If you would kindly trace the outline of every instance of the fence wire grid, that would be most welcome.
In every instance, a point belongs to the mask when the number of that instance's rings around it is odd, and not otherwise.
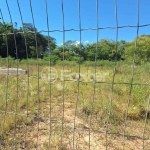
[[[20,1],[16,0],[22,25],[22,31],[16,32],[14,28],[12,16],[10,9],[9,2],[5,0],[11,23],[13,32],[6,33],[7,29],[3,25],[3,33],[0,33],[0,36],[4,38],[7,46],[7,59],[5,59],[5,64],[0,64],[8,71],[4,74],[0,74],[1,99],[3,100],[0,107],[0,115],[1,119],[0,123],[1,127],[0,138],[0,149],[46,149],[73,150],[87,149],[91,150],[110,149],[139,149],[146,150],[150,149],[149,118],[150,111],[149,109],[150,99],[149,90],[150,82],[141,82],[143,81],[134,82],[134,78],[138,77],[136,70],[139,66],[135,66],[136,53],[140,28],[150,27],[150,24],[140,24],[140,0],[137,0],[137,26],[129,25],[118,26],[117,0],[114,0],[114,9],[116,26],[99,27],[99,0],[95,0],[96,8],[96,28],[82,28],[80,0],[78,0],[78,29],[66,29],[65,24],[64,1],[60,0],[62,19],[62,30],[51,30],[51,25],[50,25],[47,0],[40,1],[45,4],[46,22],[47,30],[35,31],[26,31],[24,27],[24,22],[20,5]],[[37,34],[42,33],[47,34],[47,37],[50,37],[52,33],[58,32],[62,33],[63,44],[66,42],[66,32],[76,31],[79,35],[79,42],[82,43],[82,31],[96,31],[96,42],[94,66],[90,67],[93,69],[93,76],[91,81],[81,81],[82,71],[86,72],[88,68],[84,69],[80,61],[76,67],[77,75],[77,80],[69,79],[65,79],[66,70],[71,68],[65,64],[65,47],[63,46],[63,59],[60,66],[54,66],[51,61],[51,54],[50,39],[47,38],[47,43],[49,51],[49,65],[41,65],[41,59],[38,52],[38,45]],[[118,43],[118,28],[136,28],[136,36],[132,62],[128,65],[120,66],[119,67],[117,58],[118,48],[116,43],[116,58],[111,69],[110,80],[97,80],[97,72],[101,66],[97,66],[97,61],[99,36],[102,30],[111,29],[116,31],[116,37],[115,42]],[[146,103],[142,119],[134,116],[137,113],[131,113],[139,106],[135,106],[130,109],[133,98],[133,87],[147,88]],[[28,55],[28,51],[27,36],[30,33],[34,34],[36,57],[36,65],[33,66]],[[23,65],[19,59],[16,35],[20,34],[23,34],[26,54],[26,60]],[[8,38],[12,34],[15,47],[15,53],[16,57],[15,61],[15,65],[12,65],[12,60],[9,56]],[[121,67],[121,72],[127,66],[131,72],[130,80],[115,80],[118,78],[118,71]],[[51,81],[54,71],[54,67],[60,73],[61,69],[62,78],[57,78],[57,81],[62,84],[53,84]],[[32,0],[28,0],[32,19],[33,28],[36,29],[33,10]],[[42,71],[46,68],[49,73],[49,79],[46,84],[42,77]],[[1,22],[5,25],[5,13],[4,15],[1,8],[0,10]],[[19,74],[21,67],[27,71],[27,74],[21,75]],[[11,74],[11,64],[16,70],[15,74]],[[125,101],[123,104],[118,100],[123,98],[119,95],[124,95]],[[82,45],[80,45],[80,57],[82,52]],[[123,91],[123,87],[127,87],[127,92]],[[103,98],[108,99],[107,103],[104,102]],[[118,94],[115,93],[118,87]]]

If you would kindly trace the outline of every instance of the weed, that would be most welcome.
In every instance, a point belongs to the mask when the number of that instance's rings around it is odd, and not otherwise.
[[[77,104],[76,114],[78,119],[83,121],[78,123],[80,126],[76,125],[79,127],[85,126],[80,123],[82,122],[88,126],[91,118],[91,130],[98,130],[102,128],[105,129],[107,122],[110,130],[116,133],[118,128],[124,129],[123,127],[128,101],[130,102],[127,119],[132,122],[136,121],[138,125],[145,117],[146,113],[146,107],[149,97],[149,86],[141,84],[143,83],[150,84],[149,79],[149,65],[144,65],[136,67],[132,88],[131,95],[129,95],[131,84],[131,66],[122,62],[118,63],[117,66],[118,67],[115,78],[115,83],[112,89],[112,68],[114,64],[113,62],[105,61],[99,61],[97,64],[97,70],[100,70],[102,75],[109,72],[105,80],[109,84],[103,83],[98,83],[94,84],[94,62],[83,62],[80,70],[83,75],[89,70],[91,71],[91,75],[89,77],[90,82],[82,77],[82,82],[79,83],[75,80],[78,76],[78,67],[76,62],[64,62],[66,70],[70,70],[71,77],[74,81],[70,82],[57,80],[53,83],[48,83],[41,79],[41,74],[38,79],[36,60],[29,60],[29,85],[28,82],[28,76],[17,76],[9,75],[7,80],[7,75],[0,75],[0,89],[1,87],[0,96],[0,110],[5,113],[0,113],[1,122],[0,123],[0,138],[3,139],[3,144],[8,146],[12,144],[12,140],[10,138],[13,134],[15,119],[15,113],[17,109],[17,126],[24,126],[23,129],[18,129],[17,135],[21,138],[24,133],[26,125],[30,129],[32,129],[34,125],[38,120],[36,118],[38,114],[41,117],[50,118],[50,112],[51,114],[51,119],[61,122],[63,113],[64,113],[64,123],[70,123],[74,113],[67,114],[71,117],[67,119],[64,112],[69,110],[69,112],[74,112]],[[60,137],[69,134],[67,130],[61,131],[61,126],[52,129],[53,133],[51,136],[51,143],[53,148],[60,147]],[[56,62],[56,66],[52,66],[57,70],[59,79],[61,79],[62,66],[62,62]],[[41,72],[49,62],[46,60],[40,60],[39,68]],[[20,68],[27,69],[26,60],[19,60]],[[16,60],[9,58],[12,66],[16,67]],[[27,148],[35,148],[36,145],[29,142]],[[2,62],[2,66],[5,66],[7,60],[0,58],[0,62]],[[45,132],[40,130],[38,131],[46,136],[48,136],[49,131]],[[33,129],[34,138],[37,138],[37,130]],[[61,149],[67,149],[66,143],[63,143]],[[48,146],[47,140],[43,145],[46,150]],[[132,129],[129,136],[135,134]],[[148,122],[149,120],[150,112],[148,109]],[[120,82],[124,82],[127,84],[120,84]],[[144,125],[140,124],[142,130]],[[147,124],[147,128],[150,128],[149,124]],[[22,139],[18,142],[22,143]],[[49,125],[51,123],[45,122]],[[7,87],[7,83],[8,81],[8,89]],[[64,102],[64,108],[62,107]],[[28,114],[26,113],[28,108]],[[20,114],[24,116],[22,118]],[[133,126],[129,127],[133,129]],[[43,121],[39,120],[40,123]],[[28,116],[26,120],[26,115]],[[110,116],[108,121],[109,114]]]

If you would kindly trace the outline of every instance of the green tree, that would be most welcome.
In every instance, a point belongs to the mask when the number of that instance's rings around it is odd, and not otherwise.
[[[70,60],[78,61],[80,57],[81,59],[81,56],[83,60],[84,58],[84,46],[82,44],[78,43],[76,42],[78,41],[74,41],[68,40],[70,41],[66,41],[63,45],[57,47],[52,53],[54,55],[58,57],[59,57],[62,61],[64,56],[64,60],[65,60],[72,61]]]
[[[133,59],[134,52],[135,54],[135,63],[139,64],[143,62],[147,62],[150,61],[150,36],[148,35],[141,35],[143,36],[139,36],[137,40],[137,46],[135,50],[135,46],[136,38],[134,41],[127,43],[125,48],[126,50],[126,58],[130,60]]]
[[[56,48],[56,42],[54,38],[43,35],[38,32],[37,33],[37,29],[33,27],[34,26],[30,23],[24,23],[23,27],[25,27],[19,29],[15,28],[10,24],[5,24],[0,22],[0,34],[5,34],[2,36],[0,36],[0,56],[2,57],[6,57],[9,55],[12,57],[16,58],[17,55],[19,59],[27,58],[26,46],[27,48],[29,58],[36,58],[38,54],[38,57],[43,57],[43,55],[47,54],[48,51],[50,46],[53,50],[54,49]],[[25,46],[25,42],[24,35],[19,32],[23,32],[23,29],[25,30],[26,45]],[[8,55],[7,52],[7,46],[8,48]],[[48,42],[49,40],[49,44],[48,46]],[[17,25],[15,26],[17,27]],[[15,34],[15,36],[13,35]],[[36,33],[36,37],[35,35]],[[14,34],[13,33],[14,31]]]

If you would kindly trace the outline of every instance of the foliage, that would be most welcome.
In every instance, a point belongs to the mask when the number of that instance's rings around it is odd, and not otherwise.
[[[109,114],[111,115],[108,123],[110,132],[119,133],[124,130],[124,122],[131,85],[127,84],[114,84],[113,91],[112,90],[112,79],[114,62],[106,60],[102,61],[98,61],[98,65],[103,62],[102,66],[98,66],[96,72],[97,74],[105,76],[105,78],[100,78],[96,84],[91,76],[88,79],[87,73],[94,74],[94,67],[89,65],[94,62],[87,61],[87,66],[83,66],[86,61],[80,66],[81,70],[81,77],[84,77],[89,80],[83,80],[78,86],[78,82],[72,82],[66,80],[70,78],[70,73],[73,79],[78,78],[78,68],[77,63],[72,61],[58,61],[60,65],[52,66],[57,70],[58,76],[58,80],[53,83],[49,84],[49,80],[42,79],[42,70],[50,65],[39,65],[39,77],[36,63],[37,59],[28,59],[29,63],[28,70],[30,76],[22,76],[6,75],[0,74],[0,98],[1,96],[0,110],[7,113],[0,113],[1,120],[0,137],[2,145],[1,147],[7,149],[13,144],[14,132],[17,126],[16,138],[17,142],[16,145],[16,149],[20,149],[24,143],[24,136],[25,131],[28,132],[28,140],[34,145],[27,144],[26,149],[36,148],[37,128],[40,120],[41,127],[45,130],[39,130],[38,132],[44,140],[44,142],[48,142],[49,132],[49,120],[48,120],[50,112],[53,114],[53,120],[60,121],[62,120],[62,96],[65,95],[64,112],[64,123],[70,127],[66,126],[62,132],[62,125],[54,122],[51,129],[52,133],[51,138],[51,145],[55,146],[59,144],[59,138],[62,134],[64,139],[65,132],[69,137],[73,132],[69,125],[73,125],[74,119],[74,112],[76,109],[76,128],[80,128],[84,129],[87,127],[95,131],[101,129],[105,130]],[[128,131],[131,135],[135,135],[135,129],[137,126],[139,137],[143,131],[143,121],[145,118],[146,108],[149,98],[150,86],[149,88],[150,81],[148,80],[150,64],[145,65],[139,66],[135,69],[134,78],[134,82],[132,88],[132,93],[130,99],[130,104],[128,110],[127,122],[128,126]],[[114,83],[130,83],[131,77],[131,66],[123,63],[121,60],[117,66],[119,72],[116,72],[115,81]],[[9,58],[10,63],[16,65],[17,60],[19,63],[19,67],[23,69],[27,69],[26,62],[27,59],[18,60],[10,57],[6,58],[0,58],[0,62],[6,63]],[[49,63],[49,57],[45,57],[44,59],[39,59],[39,64]],[[66,71],[65,72],[66,81],[60,81],[63,69]],[[150,112],[148,110],[147,127],[148,131],[150,128],[149,122],[150,118]],[[17,103],[17,114],[15,120],[16,105]],[[149,136],[149,132],[145,132],[145,136]],[[64,62],[65,67],[60,66]],[[108,83],[103,85],[101,82]],[[112,104],[111,101],[111,92],[112,94]],[[65,89],[62,89],[64,85]],[[77,100],[77,94],[79,95]],[[8,88],[7,85],[7,80],[8,82]],[[66,127],[68,132],[66,132]]]
[[[129,60],[131,61],[135,52],[135,63],[140,64],[144,62],[150,62],[150,45],[149,47],[150,39],[150,35],[143,35],[138,37],[137,41],[135,38],[132,42],[127,42],[123,40],[116,42],[112,40],[105,39],[101,39],[100,41],[93,43],[84,45],[77,41],[68,40],[60,46],[56,46],[56,40],[52,37],[45,36],[38,32],[36,28],[30,23],[24,23],[22,28],[14,28],[12,24],[6,23],[0,23],[0,34],[2,34],[0,37],[0,56],[4,58],[10,56],[14,58],[18,59],[37,58],[50,57],[52,64],[56,64],[58,60],[59,61],[63,60],[70,61],[74,61],[82,63],[85,61],[105,60],[112,61]],[[135,45],[136,41],[137,43],[136,50]]]
[[[139,36],[137,40],[137,45],[135,49],[135,45],[136,39],[134,41],[127,43],[125,49],[126,47],[126,58],[128,59],[132,59],[135,52],[135,63],[137,64],[141,64],[143,62],[149,62],[150,60],[150,44],[149,46],[150,40],[150,36],[148,35],[141,35],[143,36]]]
[[[17,29],[12,26],[12,24],[10,24],[0,23],[0,33],[5,35],[1,36],[0,37],[0,55],[1,57],[5,57],[10,56],[18,59],[35,58],[39,57],[37,58],[43,57],[47,52],[49,48],[49,47],[54,48],[56,47],[56,43],[54,38],[46,36],[43,35],[38,32],[37,31],[37,30],[32,24],[28,23],[24,23],[24,28]],[[50,44],[48,47],[48,39]],[[21,34],[23,32],[25,32],[25,34]],[[21,33],[17,33],[20,32],[22,32]],[[12,34],[13,33],[15,34]]]
[[[107,39],[103,39],[96,43],[84,45],[80,43],[75,42],[77,41],[72,41],[70,40],[66,42],[62,45],[58,47],[54,50],[53,50],[51,54],[56,56],[61,60],[75,61],[79,62],[88,61],[101,60],[107,60],[112,61],[116,59],[117,60],[123,60],[124,58],[124,52],[125,48],[124,47],[123,41],[118,42],[118,44],[117,45],[114,41],[106,40]],[[118,50],[116,52],[116,46],[118,46]],[[125,41],[124,42],[125,44]]]

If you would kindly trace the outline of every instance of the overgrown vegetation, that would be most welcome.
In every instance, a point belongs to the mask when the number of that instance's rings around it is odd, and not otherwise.
[[[36,142],[38,122],[38,115],[40,124],[44,126],[38,131],[43,136],[49,138],[49,130],[44,131],[41,129],[50,127],[42,124],[49,124],[45,118],[49,118],[50,112],[52,116],[53,120],[62,121],[63,101],[64,99],[64,123],[73,125],[74,112],[77,103],[76,118],[76,128],[89,128],[92,130],[103,130],[104,132],[108,119],[108,115],[110,112],[110,118],[108,124],[108,128],[109,132],[122,132],[124,128],[125,115],[126,113],[128,100],[130,100],[127,120],[128,128],[125,134],[131,135],[142,136],[143,127],[149,98],[150,85],[149,74],[150,64],[136,66],[134,73],[134,78],[131,95],[130,96],[132,74],[131,69],[131,65],[127,64],[123,61],[122,63],[118,63],[117,66],[114,84],[112,89],[113,65],[115,64],[103,61],[102,65],[97,66],[97,81],[102,83],[96,83],[95,88],[95,95],[94,92],[94,66],[87,66],[91,63],[81,66],[81,81],[79,85],[79,92],[78,89],[78,82],[76,82],[78,77],[78,65],[65,65],[63,70],[69,70],[65,72],[65,79],[72,79],[72,82],[65,82],[65,84],[60,80],[61,78],[63,67],[58,65],[52,66],[58,71],[58,80],[51,84],[51,91],[50,88],[50,84],[41,78],[41,72],[48,65],[39,65],[40,76],[38,81],[37,75],[38,74],[36,65],[29,60],[29,78],[26,76],[0,75],[0,89],[1,87],[0,95],[1,99],[0,108],[1,111],[0,116],[1,120],[0,124],[1,126],[0,130],[1,146],[6,148],[13,144],[19,148],[20,144],[25,142],[24,138],[27,136],[27,145],[28,149],[36,148]],[[53,122],[52,127],[51,145],[55,148],[61,144],[59,140],[61,136],[68,136],[72,133],[70,127],[65,126],[63,134],[61,131],[61,125]],[[149,120],[150,113],[148,109],[147,131],[145,134],[146,138],[150,136],[148,130],[150,129]],[[27,66],[25,60],[19,61],[19,68],[27,69]],[[15,67],[17,60],[10,58],[9,62],[12,67]],[[7,59],[0,59],[3,65],[7,63]],[[48,142],[44,141],[44,147],[48,147]],[[138,127],[138,132],[135,134],[135,127]],[[18,140],[16,144],[14,138]],[[29,117],[25,117],[28,113]],[[32,140],[32,144],[28,142]],[[120,83],[126,83],[124,84],[118,84]],[[64,90],[62,89],[64,84]],[[64,98],[62,97],[64,92]],[[112,99],[112,105],[110,104]],[[36,127],[34,130],[33,126]]]
[[[136,50],[135,45],[136,39],[130,42],[126,42],[125,40],[121,40],[116,43],[115,41],[106,39],[100,39],[97,44],[96,42],[89,44],[85,45],[77,41],[67,40],[63,45],[57,46],[57,39],[43,35],[44,34],[39,33],[37,29],[30,23],[24,23],[23,28],[21,26],[18,30],[17,23],[15,27],[13,27],[12,24],[1,23],[0,21],[0,56],[4,58],[8,57],[8,56],[19,59],[36,58],[41,58],[46,57],[43,59],[48,60],[50,55],[51,64],[55,64],[60,61],[64,60],[69,61],[79,62],[81,63],[87,61],[95,61],[95,59],[99,61],[103,60],[112,61],[124,61],[122,60],[131,61],[135,52],[136,55],[135,64],[141,64],[149,61],[150,55],[150,47],[148,43],[150,42],[150,35],[142,35],[138,37]]]
[[[59,148],[66,149],[72,149],[72,136],[74,128],[90,129],[91,135],[93,135],[92,131],[99,131],[106,132],[106,126],[108,132],[116,133],[115,138],[117,138],[117,133],[124,133],[125,121],[127,118],[125,135],[129,140],[131,135],[143,138],[143,131],[146,115],[147,117],[145,135],[146,139],[150,137],[149,131],[150,127],[150,111],[147,107],[149,99],[150,83],[149,79],[150,69],[149,59],[150,57],[150,48],[148,43],[150,42],[150,36],[146,34],[138,37],[136,50],[135,47],[136,38],[131,42],[127,42],[123,40],[116,42],[111,40],[103,39],[95,43],[85,45],[70,40],[59,46],[56,45],[56,40],[52,37],[48,37],[39,33],[35,27],[31,24],[25,23],[24,26],[25,35],[18,32],[23,32],[23,28],[18,29],[10,24],[0,23],[0,34],[5,34],[0,36],[0,67],[11,68],[19,67],[28,71],[28,75],[24,76],[18,76],[9,74],[0,74],[0,128],[0,149],[9,149],[12,145],[19,149],[33,149],[37,147],[40,149],[49,149],[49,143],[54,150]],[[45,68],[50,69],[50,65],[56,70],[58,75],[57,80],[53,83],[49,84],[49,74],[43,80],[42,71]],[[88,149],[88,143],[86,138],[85,143],[79,144],[84,146],[77,149]],[[77,143],[81,136],[88,136],[82,131],[77,133],[78,137]],[[136,55],[134,67],[132,64],[134,54]],[[107,147],[114,148],[112,142],[110,142]],[[106,146],[106,141],[102,141],[102,145]],[[79,63],[80,65],[80,80],[79,77]],[[64,143],[59,140],[63,137]],[[105,138],[104,134],[99,140]],[[114,73],[114,65],[117,66]],[[64,77],[67,81],[61,81]],[[37,137],[40,141],[37,145]],[[26,46],[25,43],[24,35],[26,39]],[[46,73],[50,73],[49,69]],[[114,83],[112,81],[114,75]],[[95,76],[97,81],[95,84]],[[96,76],[95,73],[95,66],[96,68]],[[75,120],[75,128],[74,125],[74,118]],[[34,33],[36,31],[36,38]],[[134,75],[132,70],[134,68]],[[52,122],[49,121],[50,117]],[[48,46],[48,41],[50,42]]]
[[[15,29],[11,24],[7,24],[3,23],[0,22],[0,34],[5,34],[0,36],[0,56],[6,58],[4,57],[10,56],[14,58],[21,59],[34,58],[38,58],[36,57],[42,58],[44,54],[46,54],[48,50],[48,47],[52,47],[50,48],[53,49],[56,47],[56,42],[54,38],[45,36],[38,32],[36,28],[30,23],[24,23],[24,28],[22,28],[18,29],[16,25]],[[48,39],[49,41],[49,46],[48,43]],[[25,34],[22,33],[25,32]],[[35,34],[36,32],[36,36]]]

